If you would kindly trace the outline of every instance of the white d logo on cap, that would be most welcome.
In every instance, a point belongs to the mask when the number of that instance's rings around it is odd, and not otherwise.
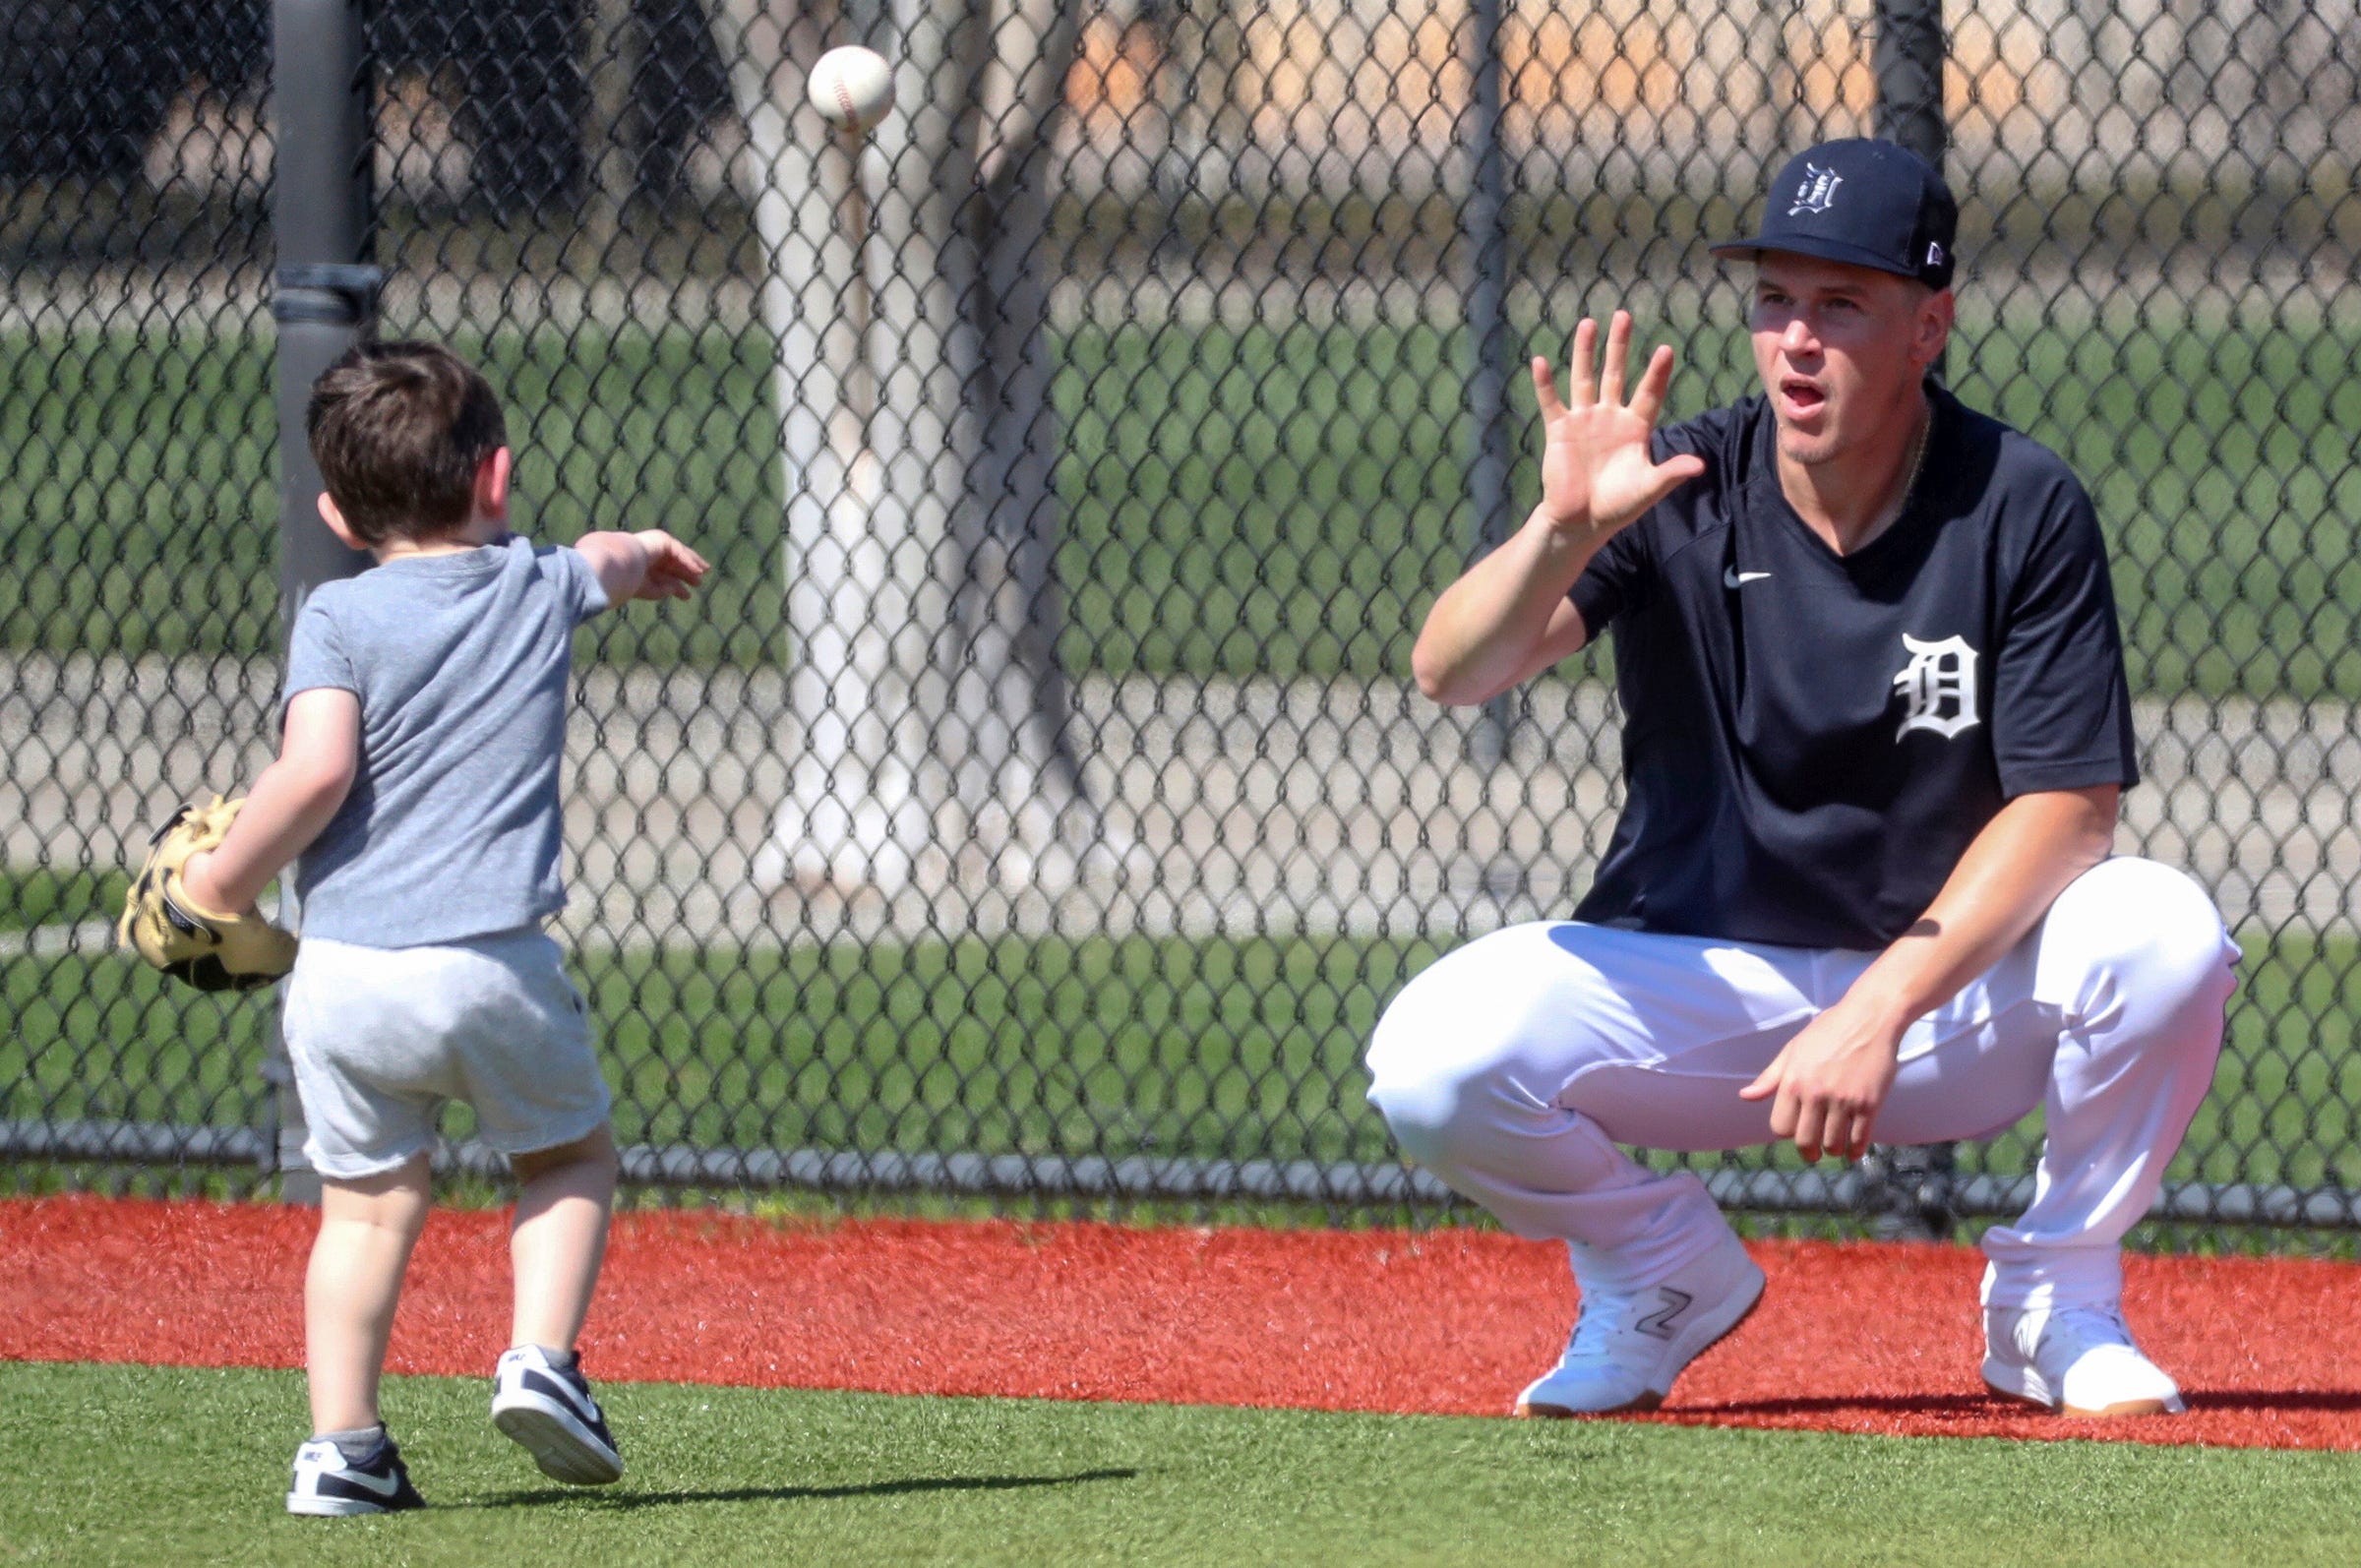
[[[1794,201],[1788,211],[1789,216],[1825,212],[1831,210],[1837,189],[1843,182],[1843,178],[1832,170],[1825,170],[1807,162],[1805,180],[1798,188]]]

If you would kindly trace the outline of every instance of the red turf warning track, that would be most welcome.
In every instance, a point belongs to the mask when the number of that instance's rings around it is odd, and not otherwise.
[[[1574,1301],[1561,1250],[1486,1234],[1139,1230],[1085,1224],[867,1222],[792,1227],[694,1214],[622,1216],[583,1349],[599,1379],[1495,1416],[1561,1345]],[[2190,1391],[2189,1416],[2099,1423],[2027,1414],[1985,1395],[1977,1379],[1976,1253],[1955,1248],[1772,1242],[1752,1249],[1771,1276],[1765,1303],[1739,1332],[1693,1366],[1656,1420],[1883,1432],[2361,1449],[2361,1267],[2312,1261],[2130,1258],[2126,1304],[2145,1345]],[[206,1365],[299,1365],[300,1287],[312,1217],[300,1209],[73,1198],[0,1201],[0,1359],[84,1359]],[[393,1342],[394,1370],[482,1376],[504,1344],[509,1299],[503,1214],[437,1213],[418,1250]]]

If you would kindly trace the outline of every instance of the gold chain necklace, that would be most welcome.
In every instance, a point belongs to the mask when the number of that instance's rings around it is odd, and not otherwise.
[[[1905,482],[1889,515],[1883,515],[1872,535],[1882,532],[1899,520],[1908,504],[1921,472],[1933,420],[1933,408],[1922,392],[1922,417],[1914,436]]]

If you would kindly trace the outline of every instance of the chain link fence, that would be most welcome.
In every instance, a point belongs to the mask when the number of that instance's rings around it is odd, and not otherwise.
[[[2129,795],[2119,844],[2199,874],[2249,953],[2219,1082],[2176,1166],[2159,1216],[2212,1224],[2361,1223],[2356,917],[2361,472],[2356,472],[2361,6],[1796,0],[1565,8],[1517,0],[971,0],[966,6],[725,0],[380,0],[360,8],[368,228],[380,334],[442,337],[482,364],[507,401],[526,531],[666,526],[717,564],[698,603],[633,607],[585,630],[570,749],[568,943],[599,1020],[631,1179],[654,1188],[804,1187],[1044,1199],[1309,1202],[1338,1217],[1425,1215],[1444,1203],[1364,1108],[1359,1056],[1381,1005],[1418,966],[1475,933],[1568,911],[1604,846],[1618,795],[1615,712],[1596,659],[1477,712],[1437,710],[1407,680],[1424,602],[1534,494],[1522,358],[1616,305],[1683,352],[1673,418],[1751,391],[1741,288],[1703,249],[1741,225],[1784,155],[1822,136],[1883,130],[1940,153],[1964,211],[1954,388],[2066,454],[2112,531],[2148,783]],[[30,0],[0,21],[0,333],[7,465],[0,472],[0,1181],[271,1182],[281,1156],[270,1005],[170,992],[112,948],[105,925],[145,828],[187,793],[250,778],[269,757],[280,632],[270,196],[274,149],[269,2]],[[2023,1201],[2038,1128],[1925,1157],[1906,1202],[1977,1217]],[[854,40],[894,62],[900,107],[863,144],[829,133],[803,97],[811,60]],[[1759,1212],[1846,1213],[1879,1192],[1759,1152],[1708,1164],[1724,1198]],[[342,81],[309,54],[281,65],[280,92],[338,92]],[[490,1171],[455,1115],[447,1164]]]

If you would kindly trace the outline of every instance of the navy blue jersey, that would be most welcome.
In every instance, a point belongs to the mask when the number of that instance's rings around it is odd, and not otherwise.
[[[1625,808],[1578,919],[1650,931],[1808,947],[1882,948],[1924,913],[1969,843],[2009,799],[2029,792],[2136,782],[2137,767],[2120,635],[2100,532],[2088,495],[2058,455],[1937,389],[1921,477],[1900,519],[1854,554],[1840,557],[1795,514],[1778,483],[1773,413],[1760,395],[1656,434],[1655,454],[1697,453],[1708,469],[1606,543],[1569,593],[1593,638],[1611,633],[1624,725]]]

